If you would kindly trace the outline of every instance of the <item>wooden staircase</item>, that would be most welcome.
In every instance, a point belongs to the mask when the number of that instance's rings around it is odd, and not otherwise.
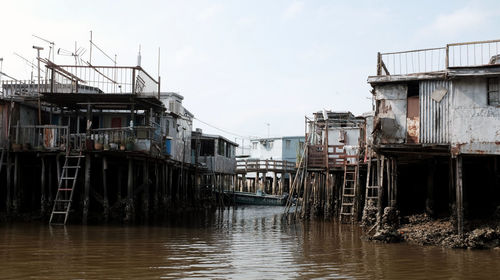
[[[72,199],[78,176],[79,171],[81,167],[81,159],[84,157],[80,151],[78,154],[73,154],[67,153],[65,157],[65,162],[62,168],[61,177],[59,178],[58,187],[57,193],[55,198],[52,212],[50,217],[49,224],[54,225],[65,225],[67,221],[71,207]]]

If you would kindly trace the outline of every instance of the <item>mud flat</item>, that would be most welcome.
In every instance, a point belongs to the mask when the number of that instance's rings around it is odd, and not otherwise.
[[[408,216],[401,219],[401,225],[399,226],[395,223],[388,223],[387,218],[387,210],[383,216],[381,225],[378,228],[374,235],[367,238],[369,240],[391,243],[392,242],[406,242],[410,244],[440,246],[450,248],[475,249],[500,249],[500,223],[498,219],[482,220],[473,220],[466,223],[463,237],[457,234],[455,228],[454,221],[448,218],[444,219],[430,219],[427,215],[423,214]]]

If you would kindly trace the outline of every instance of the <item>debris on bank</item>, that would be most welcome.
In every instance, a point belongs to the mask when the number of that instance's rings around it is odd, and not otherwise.
[[[406,222],[399,227],[395,228],[395,220],[390,220],[393,216],[394,211],[388,210],[389,207],[384,210],[384,215],[378,229],[373,236],[368,237],[367,240],[379,241],[388,243],[399,242],[406,242],[410,244],[440,246],[450,248],[475,249],[500,249],[500,222],[496,220],[488,221],[471,221],[467,226],[468,230],[465,231],[462,237],[456,233],[454,221],[448,218],[444,219],[432,219],[425,214],[421,214],[404,217],[402,220]]]

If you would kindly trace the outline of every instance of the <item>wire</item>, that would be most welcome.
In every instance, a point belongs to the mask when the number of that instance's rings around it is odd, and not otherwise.
[[[224,129],[219,128],[215,126],[201,120],[195,117],[193,117],[193,118],[202,123],[210,127],[218,130],[231,135],[239,137],[243,139],[247,139],[258,138],[260,137],[250,136],[244,136],[231,132],[228,131]]]

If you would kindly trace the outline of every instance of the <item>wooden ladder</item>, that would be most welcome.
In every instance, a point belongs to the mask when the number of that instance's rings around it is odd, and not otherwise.
[[[379,208],[379,201],[380,183],[379,184],[380,177],[379,168],[383,168],[384,159],[379,160],[378,157],[376,161],[376,166],[372,166],[372,159],[370,154],[368,159],[367,174],[366,184],[365,201],[365,208],[370,207]]]
[[[352,223],[354,220],[355,208],[356,194],[357,196],[356,189],[358,174],[358,164],[350,164],[346,162],[344,165],[344,179],[343,183],[341,205],[340,218],[340,222],[347,222],[348,218]]]
[[[65,225],[70,212],[73,195],[77,180],[79,171],[81,167],[81,159],[84,157],[80,150],[79,154],[73,154],[67,153],[65,157],[65,162],[62,168],[61,177],[59,178],[58,187],[57,193],[55,198],[52,212],[50,218],[49,224],[54,225]]]

